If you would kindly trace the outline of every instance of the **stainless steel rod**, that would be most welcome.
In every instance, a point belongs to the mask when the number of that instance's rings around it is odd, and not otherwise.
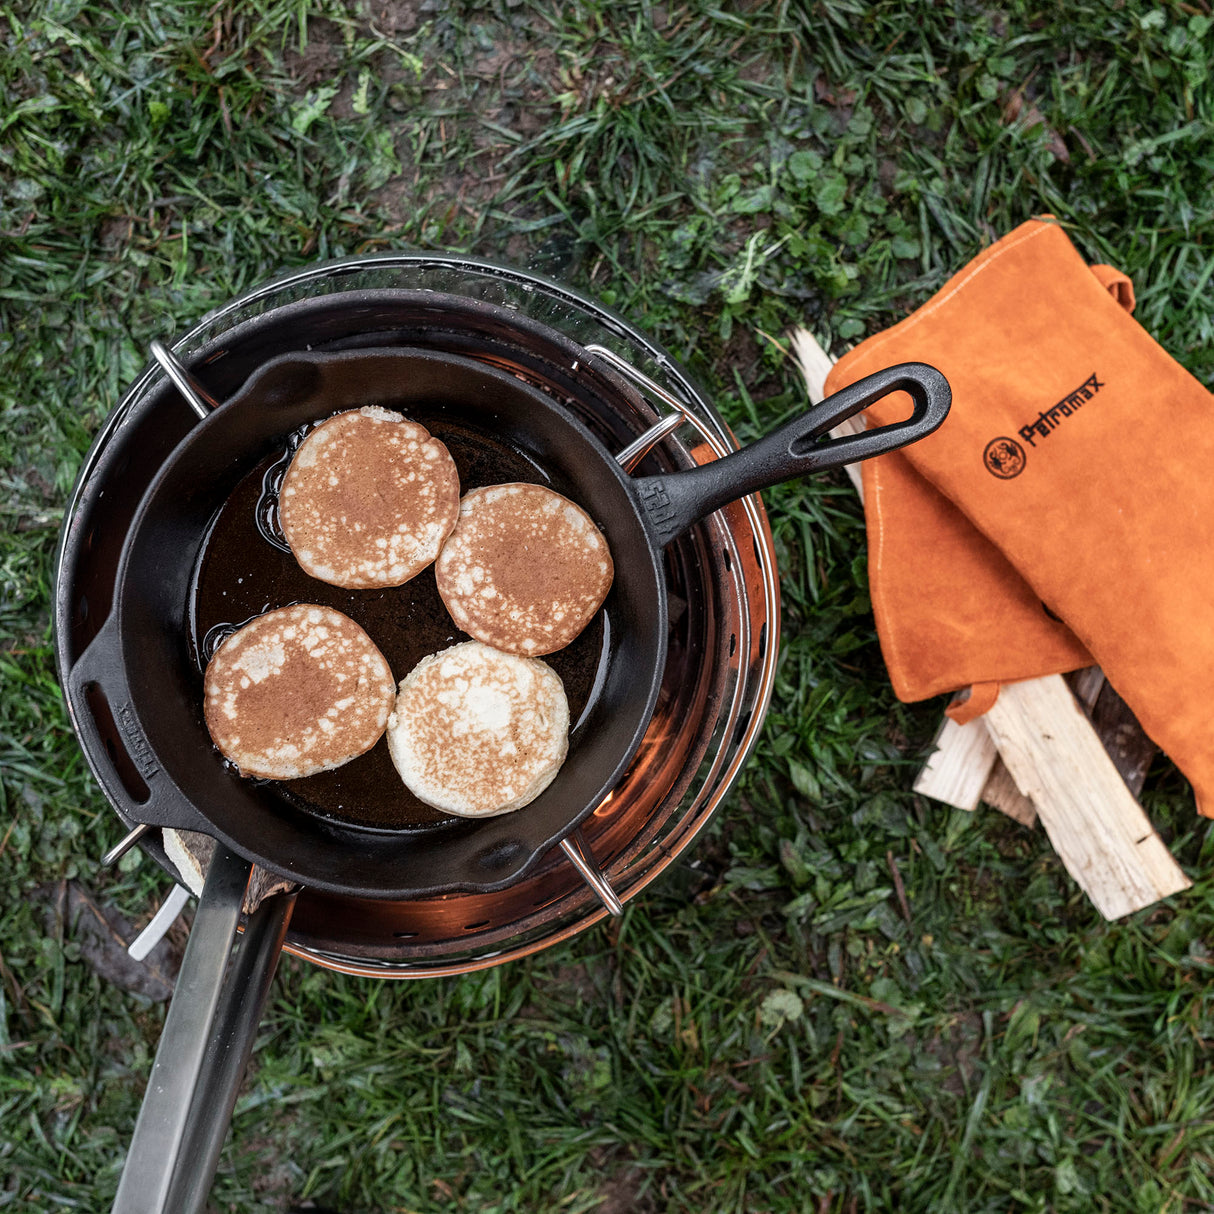
[[[623,905],[604,875],[598,867],[581,831],[580,827],[561,840],[561,848],[577,869],[580,874],[609,912],[614,916],[623,915]]]
[[[108,867],[114,864],[142,838],[150,828],[148,824],[142,823],[137,825],[121,840],[101,857],[100,863],[102,867]]]
[[[169,1204],[169,1189],[191,1119],[192,1105],[202,1072],[251,868],[251,863],[217,844],[194,920],[112,1210],[114,1214],[181,1214]]]
[[[624,471],[631,472],[645,455],[664,438],[684,424],[687,419],[681,411],[667,416],[656,423],[616,455],[615,459]]]
[[[151,353],[200,419],[204,419],[220,404],[163,343],[155,340],[150,343]]]
[[[685,412],[685,406],[674,395],[609,348],[596,344],[588,344],[585,348],[587,352],[599,358],[630,379],[645,391],[681,413]]]
[[[240,1087],[252,1051],[264,1007],[267,1001],[297,896],[298,890],[268,896],[250,917],[238,945],[238,951],[214,1023],[201,1078],[193,1097],[190,1120],[178,1159],[167,1208],[178,1214],[200,1214],[204,1211]]]

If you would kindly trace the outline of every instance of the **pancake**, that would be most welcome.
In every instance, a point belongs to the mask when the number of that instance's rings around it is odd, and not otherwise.
[[[600,607],[613,579],[613,563],[606,541],[586,512],[567,498],[544,486],[522,483],[511,483],[472,490],[461,499],[458,523],[441,550],[435,569],[438,589],[455,623],[471,636],[501,650],[533,656],[554,652],[573,642]]]
[[[549,784],[566,758],[569,715],[562,681],[544,662],[498,651],[477,641],[468,641],[424,658],[403,680],[387,726],[390,755],[405,785],[424,803],[458,816],[487,817],[523,807],[540,794]]]
[[[283,780],[297,779],[341,766],[370,749],[382,735],[395,700],[395,685],[389,665],[364,630],[341,612],[314,604],[297,604],[260,615],[226,639],[209,662],[204,677],[204,720],[217,747],[244,775]]]
[[[312,430],[297,450],[284,478],[279,499],[283,533],[298,563],[309,575],[329,584],[354,589],[402,585],[431,564],[458,518],[459,484],[456,467],[445,445],[421,426],[387,409],[369,406],[335,415]]]

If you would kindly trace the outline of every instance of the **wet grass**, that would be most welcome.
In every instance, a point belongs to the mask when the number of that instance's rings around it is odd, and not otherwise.
[[[742,436],[760,433],[798,408],[802,389],[780,346],[793,323],[841,345],[899,316],[999,233],[1044,210],[1062,218],[1084,255],[1123,266],[1136,282],[1141,323],[1208,385],[1214,377],[1211,39],[1207,3],[1012,5],[605,3],[156,4],[128,14],[78,0],[49,0],[0,12],[0,679],[0,872],[0,1209],[105,1209],[109,1205],[164,1010],[103,980],[53,911],[54,883],[74,878],[133,920],[144,920],[166,884],[152,865],[94,866],[120,830],[77,755],[54,678],[49,636],[50,564],[63,503],[92,434],[145,362],[148,347],[280,268],[360,251],[407,247],[466,249],[563,276],[644,325],[694,369]],[[1024,1211],[1180,1211],[1214,1204],[1211,1176],[1211,839],[1176,771],[1160,760],[1145,793],[1150,811],[1196,884],[1188,894],[1113,926],[1100,921],[1043,841],[993,813],[953,814],[908,791],[941,705],[899,706],[885,681],[867,602],[862,518],[843,477],[829,477],[769,494],[783,576],[784,643],[775,699],[759,752],[697,859],[629,907],[623,923],[480,977],[383,985],[284,962],[211,1201],[217,1211],[281,1210],[307,1198],[348,1211]]]

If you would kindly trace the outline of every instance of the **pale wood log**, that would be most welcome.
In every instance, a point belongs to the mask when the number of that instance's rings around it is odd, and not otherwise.
[[[998,751],[981,717],[960,726],[950,718],[945,716],[933,744],[933,751],[913,784],[915,792],[958,808],[973,811],[982,799],[989,800],[984,791],[989,781],[989,775],[998,758]]]
[[[1088,718],[1092,727],[1132,795],[1137,797],[1142,789],[1148,769],[1158,750],[1098,667],[1093,666],[1063,676]],[[1031,801],[1020,793],[1002,760],[997,758],[981,795],[981,800],[1029,828],[1036,826],[1038,815]]]
[[[1020,792],[995,748],[997,757],[981,794],[981,801],[1005,814],[1027,828],[1034,829],[1038,820],[1037,810],[1031,801]],[[1067,682],[1089,717],[1105,683],[1103,672],[1094,666],[1065,675]],[[1136,796],[1142,785],[1140,785],[1130,789]],[[1107,741],[1102,735],[1102,741],[1107,746]]]
[[[798,328],[791,332],[789,338],[791,348],[804,378],[811,404],[816,404],[825,399],[825,381],[836,360],[824,350],[808,330]],[[834,438],[861,432],[864,428],[863,420],[854,417],[833,428],[830,433]],[[863,502],[862,478],[859,464],[848,464],[844,469]]]
[[[215,847],[215,840],[207,835],[196,832],[164,828],[163,841],[167,858],[178,870],[182,883],[196,896],[200,895]],[[264,899],[272,893],[295,889],[295,883],[268,872],[254,864],[245,895],[243,909],[246,914],[251,914]]]
[[[194,832],[163,828],[163,840],[166,856],[178,871],[180,882],[196,896],[201,894],[207,869],[214,847],[214,839]]]
[[[1136,802],[1061,675],[1003,685],[994,706],[985,714],[987,726],[1020,792],[1032,801],[1053,846],[1066,868],[1105,918],[1116,920],[1192,885]]]

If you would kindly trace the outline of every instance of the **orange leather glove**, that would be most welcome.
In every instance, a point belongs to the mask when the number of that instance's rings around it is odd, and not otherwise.
[[[954,389],[953,411],[938,432],[901,452],[869,462],[864,469],[874,609],[896,692],[909,700],[976,683],[968,715],[989,707],[1000,683],[1097,663],[1149,734],[1191,780],[1201,812],[1214,816],[1214,748],[1204,699],[1214,677],[1214,398],[1129,316],[1134,301],[1128,280],[1110,267],[1087,267],[1057,223],[1032,220],[983,252],[910,317],[859,345],[836,364],[825,386],[833,392],[884,365],[917,359],[940,367]],[[892,397],[869,409],[869,424],[884,424],[906,413],[906,404]]]
[[[968,687],[971,695],[953,702],[946,712],[962,724],[990,708],[1000,684],[1078,669],[1095,664],[1090,654],[1064,624],[1050,617],[1038,596],[993,542],[987,539],[965,515],[920,474],[901,451],[862,463],[871,596],[882,652],[896,695],[908,703]]]

